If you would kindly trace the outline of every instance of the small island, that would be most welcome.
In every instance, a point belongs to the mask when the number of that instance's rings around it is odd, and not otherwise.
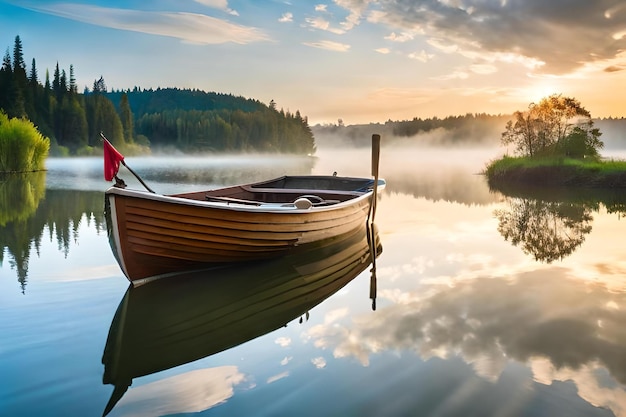
[[[569,186],[603,188],[626,188],[626,161],[606,160],[601,157],[599,151],[604,145],[600,139],[601,133],[594,125],[589,112],[576,99],[555,94],[531,104],[526,112],[518,111],[513,114],[513,119],[508,122],[501,138],[502,145],[514,145],[516,156],[506,155],[489,163],[484,172],[491,188],[498,189],[505,185],[514,183],[538,186]]]

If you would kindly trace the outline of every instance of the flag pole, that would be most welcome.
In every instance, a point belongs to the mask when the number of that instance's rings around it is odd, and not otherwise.
[[[124,159],[119,160],[123,166],[124,165],[129,171],[149,192],[154,193],[155,193],[142,179],[140,176],[125,163]],[[103,140],[108,142],[110,145],[110,141],[106,138],[102,132],[100,132],[100,135]]]

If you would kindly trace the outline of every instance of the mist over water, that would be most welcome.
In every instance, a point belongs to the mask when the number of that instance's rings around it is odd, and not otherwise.
[[[274,331],[234,347],[164,371],[137,378],[109,417],[187,413],[212,416],[333,415],[389,414],[388,403],[402,414],[436,416],[445,408],[450,416],[497,415],[517,405],[508,415],[626,416],[626,390],[622,358],[626,343],[621,309],[626,292],[624,288],[623,206],[611,199],[579,203],[552,193],[546,203],[532,196],[514,197],[490,191],[481,172],[487,163],[508,150],[499,146],[428,146],[382,135],[379,176],[388,181],[381,194],[375,221],[384,248],[376,262],[375,295],[377,309],[372,311],[372,276],[369,269],[315,308]],[[103,191],[111,185],[103,179],[102,158],[49,159],[45,178],[19,189],[45,188],[19,210],[29,219],[14,221],[15,191],[5,213],[8,220],[2,231],[5,261],[0,264],[0,332],[3,336],[0,369],[10,384],[0,385],[0,413],[15,416],[48,415],[101,415],[114,387],[103,383],[103,349],[128,285],[109,248],[103,212]],[[258,181],[281,175],[315,174],[370,177],[372,132],[365,132],[356,143],[330,144],[320,140],[315,157],[268,155],[219,155],[127,157],[126,161],[156,192],[171,193]],[[132,188],[143,188],[123,166],[119,174]],[[456,395],[471,386],[471,395]]]
[[[499,197],[489,192],[482,174],[488,162],[502,155],[503,149],[483,147],[472,148],[466,147],[442,147],[413,145],[405,141],[385,143],[383,138],[380,157],[379,176],[388,182],[386,193],[402,193],[435,201],[439,200],[459,202],[466,204],[489,204]],[[331,174],[335,172],[343,176],[358,176],[369,175],[371,170],[371,149],[367,147],[352,148],[344,147],[319,147],[317,153],[319,159],[314,168],[315,174]]]

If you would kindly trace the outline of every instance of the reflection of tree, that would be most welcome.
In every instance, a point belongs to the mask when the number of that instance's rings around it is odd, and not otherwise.
[[[536,260],[550,263],[571,254],[575,249],[583,243],[586,234],[591,233],[592,208],[584,204],[560,202],[547,202],[529,199],[509,198],[509,209],[496,210],[495,214],[499,221],[498,230],[505,239],[516,246],[520,245],[524,253],[533,255]]]
[[[95,223],[95,228],[99,230],[105,230],[104,221],[102,192],[86,192],[71,190],[47,190],[43,199],[45,181],[42,182],[41,195],[34,205],[32,198],[33,193],[20,193],[19,190],[30,186],[24,184],[25,178],[20,181],[14,181],[10,184],[3,183],[4,191],[10,195],[14,191],[12,204],[18,207],[27,208],[21,216],[6,217],[7,211],[0,211],[3,216],[8,219],[5,223],[0,223],[0,264],[3,260],[5,247],[10,257],[9,265],[15,270],[23,292],[27,282],[29,258],[32,250],[39,252],[44,231],[48,231],[50,240],[56,239],[59,250],[64,256],[68,255],[70,243],[78,239],[78,230],[82,222],[86,220]]]
[[[45,184],[46,174],[44,170],[39,172],[20,174],[0,174],[0,227],[12,221],[22,221],[26,219],[34,213],[45,193]]]

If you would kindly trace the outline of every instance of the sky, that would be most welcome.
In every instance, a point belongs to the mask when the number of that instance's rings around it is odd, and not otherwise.
[[[46,68],[52,76],[56,64],[67,72],[72,64],[79,92],[102,76],[108,88],[117,90],[176,87],[218,92],[255,99],[267,104],[273,99],[277,108],[306,115],[311,125],[332,123],[359,124],[478,113],[509,114],[554,93],[575,98],[595,117],[626,117],[626,3],[622,0],[317,0],[149,0],[70,0],[63,2],[44,0],[0,0],[0,46],[12,55],[15,36],[20,37],[28,71],[34,58],[41,83],[45,80]]]

